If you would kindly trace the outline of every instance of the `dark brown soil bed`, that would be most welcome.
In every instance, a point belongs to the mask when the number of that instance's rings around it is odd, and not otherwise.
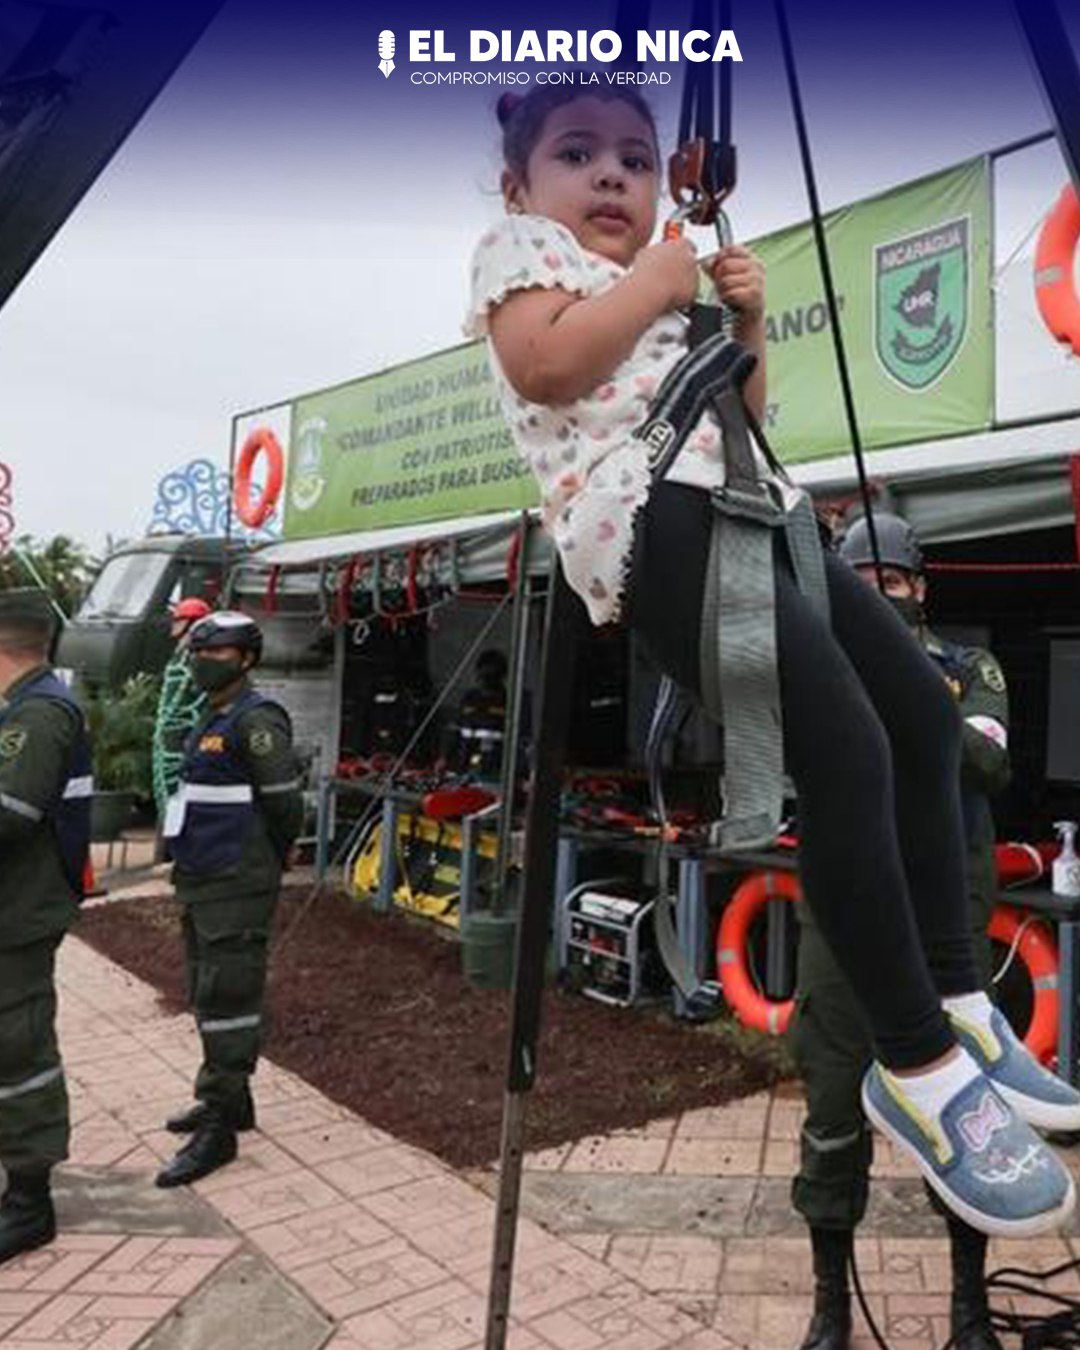
[[[471,988],[462,979],[459,946],[420,921],[401,915],[382,917],[341,895],[323,895],[287,942],[278,941],[272,957],[266,1054],[373,1124],[460,1167],[486,1163],[497,1157],[510,996]],[[773,1043],[747,1036],[729,1023],[692,1027],[654,1010],[611,1009],[585,997],[551,991],[546,994],[538,1080],[528,1108],[528,1147],[545,1147],[702,1106],[721,1104],[759,1090],[778,1078],[780,1061]],[[156,987],[171,1012],[185,1007],[177,904],[173,901],[139,899],[90,908],[75,931],[90,944]],[[286,892],[278,916],[279,939],[295,915],[305,891]]]

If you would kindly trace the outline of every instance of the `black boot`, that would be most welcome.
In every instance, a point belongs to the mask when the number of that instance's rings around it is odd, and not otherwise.
[[[156,1178],[156,1185],[161,1188],[169,1188],[188,1184],[206,1176],[235,1159],[237,1152],[237,1133],[215,1112],[209,1112],[207,1118],[169,1164],[160,1171]]]
[[[970,1227],[951,1213],[948,1218],[952,1274],[951,1320],[952,1345],[956,1350],[1003,1350],[1002,1343],[992,1329],[985,1283],[985,1264],[988,1239],[984,1234]]]
[[[193,1134],[203,1125],[207,1123],[211,1114],[215,1109],[205,1102],[199,1101],[193,1106],[169,1118],[164,1125],[169,1132],[177,1134]],[[250,1091],[246,1091],[242,1102],[230,1116],[229,1123],[236,1132],[245,1132],[254,1129],[256,1124],[254,1103]]]
[[[812,1244],[815,1284],[813,1317],[799,1350],[848,1350],[852,1327],[848,1273],[848,1267],[853,1248],[853,1231],[845,1229],[832,1230],[812,1227],[810,1231]]]
[[[46,1167],[27,1171],[14,1171],[9,1174],[7,1190],[0,1201],[0,1263],[47,1244],[56,1237],[56,1223],[50,1188],[50,1169]]]

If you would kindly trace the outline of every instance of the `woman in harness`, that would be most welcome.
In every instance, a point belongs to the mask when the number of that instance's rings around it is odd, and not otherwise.
[[[958,789],[960,722],[941,678],[889,607],[834,555],[824,560],[831,624],[801,591],[782,531],[774,531],[775,637],[786,762],[799,794],[802,880],[808,901],[866,1016],[877,1054],[862,1088],[867,1114],[916,1164],[945,1202],[970,1224],[995,1235],[1025,1236],[1062,1223],[1075,1205],[1069,1173],[1031,1127],[1080,1127],[1080,1095],[1035,1063],[979,990],[966,912],[963,830]],[[469,332],[487,337],[492,370],[517,446],[533,469],[566,579],[597,624],[625,619],[666,674],[705,703],[710,661],[702,662],[702,613],[708,599],[714,503],[725,480],[725,444],[709,413],[699,418],[662,482],[652,474],[648,441],[633,432],[649,420],[655,394],[687,351],[687,321],[679,311],[696,297],[702,265],[685,239],[650,244],[657,218],[659,153],[652,114],[636,92],[619,86],[596,93],[551,86],[498,104],[503,133],[505,219],[484,234],[472,260]],[[735,312],[734,338],[758,361],[742,392],[749,411],[760,416],[764,405],[764,272],[752,253],[732,244],[706,264],[718,297]],[[760,459],[755,468],[771,501],[791,513],[804,498]]]

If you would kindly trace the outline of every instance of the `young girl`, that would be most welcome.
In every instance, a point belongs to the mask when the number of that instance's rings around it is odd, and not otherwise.
[[[967,919],[959,790],[960,722],[946,685],[888,605],[835,556],[826,556],[831,627],[800,593],[780,530],[776,531],[776,620],[785,756],[799,797],[801,875],[808,903],[862,1005],[879,1056],[864,1083],[864,1104],[873,1122],[912,1156],[940,1196],[974,1227],[1018,1237],[1058,1224],[1071,1214],[1075,1197],[1071,1176],[1030,1127],[1080,1127],[1080,1094],[1036,1065],[977,986]],[[700,697],[699,634],[713,509],[709,493],[725,476],[719,430],[706,416],[660,484],[652,484],[644,442],[634,437],[660,381],[686,351],[685,307],[696,297],[700,264],[689,241],[650,243],[657,219],[659,153],[652,115],[637,93],[619,87],[597,94],[556,85],[499,104],[505,162],[502,185],[507,217],[483,236],[473,258],[470,333],[485,334],[506,417],[540,484],[544,514],[567,578],[597,624],[625,618],[663,671]],[[748,406],[760,418],[765,400],[764,272],[750,251],[732,244],[709,263],[717,294],[735,313],[734,337],[759,360],[744,392]],[[789,507],[797,491],[773,478],[774,493]]]

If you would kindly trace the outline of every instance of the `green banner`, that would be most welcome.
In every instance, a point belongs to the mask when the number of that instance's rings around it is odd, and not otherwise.
[[[982,159],[837,211],[826,218],[827,238],[862,441],[870,449],[986,428],[992,415],[990,183],[987,162]],[[473,343],[428,356],[387,371],[299,399],[293,405],[283,536],[298,539],[518,509],[538,504],[538,490],[504,423],[483,344]],[[833,343],[811,228],[804,224],[753,242],[768,267],[768,400],[765,426],[780,457],[790,463],[843,454],[850,448]]]
[[[503,419],[483,344],[472,343],[417,360],[376,375],[298,399],[293,405],[283,534],[286,539],[300,539],[517,509],[537,504],[539,498],[534,478],[517,451]]]
[[[878,447],[947,436],[988,427],[992,414],[990,182],[987,161],[982,159],[833,213],[826,218],[826,236],[861,437],[865,446]],[[766,429],[781,459],[790,463],[841,454],[850,448],[834,346],[811,227],[807,223],[753,242],[767,266],[768,386]]]

